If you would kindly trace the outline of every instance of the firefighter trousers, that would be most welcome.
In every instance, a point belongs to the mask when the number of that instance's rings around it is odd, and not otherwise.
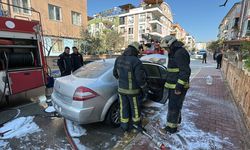
[[[120,117],[121,127],[124,131],[128,131],[132,128],[132,124],[131,123],[135,124],[140,126],[141,124],[141,109],[140,104],[138,100],[138,96],[136,95],[125,95],[119,94],[120,113]],[[131,119],[132,117],[132,121]]]
[[[181,93],[180,95],[176,95],[175,92],[175,90],[171,89],[169,91],[169,102],[168,107],[167,122],[167,126],[169,126],[171,128],[177,128],[177,126],[181,121],[181,111],[185,97],[187,91],[186,90]]]

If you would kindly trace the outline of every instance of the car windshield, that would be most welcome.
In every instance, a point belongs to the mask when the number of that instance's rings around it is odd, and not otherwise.
[[[102,62],[94,62],[90,63],[80,68],[73,73],[74,76],[81,78],[96,78],[103,74],[113,66],[113,64],[112,63]]]

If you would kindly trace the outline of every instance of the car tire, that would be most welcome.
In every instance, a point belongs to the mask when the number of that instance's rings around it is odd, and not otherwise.
[[[105,123],[114,127],[119,127],[120,125],[120,120],[119,109],[119,105],[118,101],[115,101],[111,106],[106,116]]]

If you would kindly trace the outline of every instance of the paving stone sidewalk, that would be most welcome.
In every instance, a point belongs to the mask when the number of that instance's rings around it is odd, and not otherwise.
[[[204,131],[217,134],[221,136],[222,138],[226,138],[230,140],[234,147],[233,149],[243,149],[241,150],[250,149],[249,144],[250,141],[249,132],[246,127],[242,116],[240,111],[234,101],[231,92],[228,87],[226,82],[223,78],[220,70],[213,68],[203,68],[193,79],[191,83],[191,87],[188,93],[193,93],[187,95],[186,101],[198,100],[197,105],[192,105],[188,108],[199,114],[193,117],[193,121],[198,128]],[[213,85],[206,85],[206,78],[209,74],[213,79]],[[224,144],[222,149],[232,149],[229,145]]]
[[[221,71],[212,67],[206,67],[201,69],[199,73],[191,80],[191,87],[189,90],[185,100],[182,113],[183,115],[183,121],[178,134],[176,135],[166,135],[162,141],[165,145],[165,143],[169,145],[170,149],[203,149],[248,150],[250,149],[250,134],[244,123],[241,113],[234,102],[229,89],[225,80],[223,79]],[[149,140],[142,135],[138,135],[132,144],[128,145],[126,149],[156,149]],[[146,127],[153,136],[159,139],[160,135],[156,133],[158,130],[150,131],[153,127],[157,128],[157,119],[154,118]],[[161,127],[167,119],[162,119],[165,114],[166,117],[167,106],[164,106],[161,113],[164,114],[158,116],[158,122],[161,122],[159,127]],[[206,85],[206,78],[209,74],[213,79],[213,85]]]

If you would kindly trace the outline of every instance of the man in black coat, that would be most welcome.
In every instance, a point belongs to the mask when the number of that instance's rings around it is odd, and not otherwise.
[[[77,48],[76,47],[72,47],[73,51],[73,53],[71,55],[72,69],[73,72],[82,66],[83,66],[83,58],[81,54],[79,53]]]
[[[189,79],[191,74],[190,63],[190,57],[188,52],[183,46],[184,44],[176,39],[174,36],[165,36],[161,42],[161,47],[168,51],[168,57],[167,76],[165,84],[165,88],[169,90],[169,98],[167,120],[167,124],[165,130],[166,132],[173,133],[177,132],[177,127],[179,126],[177,125],[181,123],[181,111],[184,99],[187,91],[189,87]]]
[[[72,70],[71,57],[69,53],[70,52],[70,48],[69,47],[65,47],[64,51],[63,53],[59,55],[59,60],[58,58],[57,64],[60,70],[61,74],[61,76],[65,76],[70,75]]]
[[[207,53],[205,52],[204,51],[203,56],[202,63],[208,63],[206,61],[207,57]]]

